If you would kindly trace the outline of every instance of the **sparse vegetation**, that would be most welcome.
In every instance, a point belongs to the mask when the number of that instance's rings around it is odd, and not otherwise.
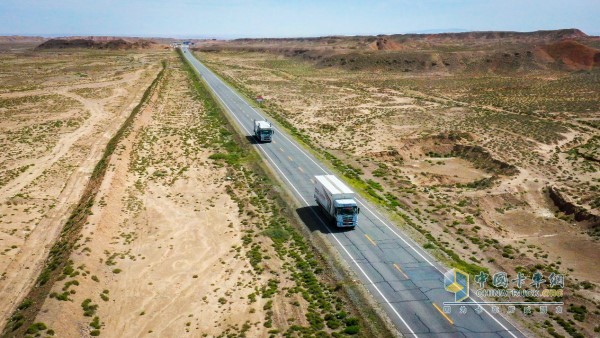
[[[599,164],[588,159],[594,148],[592,128],[597,117],[592,116],[600,107],[591,101],[590,90],[597,87],[597,74],[551,72],[556,79],[549,82],[543,73],[525,73],[518,77],[493,74],[453,74],[433,78],[427,73],[408,76],[392,72],[375,73],[328,67],[316,67],[309,61],[281,57],[278,50],[268,53],[228,50],[221,50],[217,53],[195,53],[199,58],[246,97],[270,94],[260,108],[320,157],[358,190],[385,209],[402,224],[417,231],[414,237],[435,255],[449,264],[472,274],[502,270],[513,271],[516,261],[531,266],[544,262],[547,269],[557,269],[560,265],[551,263],[551,255],[543,247],[527,248],[525,243],[518,243],[514,234],[523,232],[531,222],[546,224],[561,236],[567,236],[563,229],[576,221],[573,215],[556,214],[562,226],[541,214],[556,207],[544,201],[544,182],[554,182],[567,194],[588,210],[595,208],[599,188],[595,188]],[[568,294],[567,299],[587,303],[580,295]],[[552,250],[562,250],[553,244]],[[593,237],[593,231],[585,231]]]
[[[20,213],[10,215],[22,219],[26,215],[25,227],[20,235],[24,241],[31,233],[30,224],[40,222],[48,210],[56,209],[59,195],[44,195],[44,191],[61,191],[65,186],[68,176],[78,168],[78,163],[70,163],[69,158],[80,157],[82,162],[90,148],[85,145],[72,146],[82,135],[72,134],[90,118],[90,113],[81,102],[86,100],[54,94],[39,98],[35,96],[28,96],[26,90],[20,102],[2,103],[17,109],[24,109],[34,115],[19,121],[11,120],[11,123],[27,123],[28,119],[39,123],[22,129],[12,128],[16,133],[9,138],[0,140],[4,144],[12,144],[11,150],[17,155],[10,161],[17,161],[52,155],[44,160],[49,163],[36,162],[21,170],[23,174],[37,169],[26,189],[11,197],[12,201],[7,206],[20,204],[27,205]],[[64,284],[62,293],[49,291],[55,281],[80,276],[86,277],[88,273],[84,269],[74,268],[69,258],[70,253],[76,248],[79,232],[88,217],[105,168],[100,165],[95,170],[91,180],[71,196],[82,196],[78,204],[72,197],[59,203],[76,203],[73,209],[64,208],[60,213],[68,216],[67,212],[71,212],[65,224],[52,224],[52,228],[43,227],[51,233],[56,227],[63,226],[60,236],[52,246],[44,268],[37,279],[36,287],[29,292],[28,299],[34,300],[28,308],[17,310],[4,333],[22,335],[35,319],[35,315],[47,296],[64,301],[71,300],[81,279],[69,280]],[[109,143],[101,163],[114,152],[114,145],[122,135],[122,130]],[[55,158],[52,150],[60,138],[65,151]],[[110,130],[99,124],[94,130],[99,136]],[[19,138],[28,140],[23,151],[18,151]],[[38,81],[41,77],[33,70],[27,80]],[[43,243],[50,245],[53,239],[49,236],[41,236],[46,238]],[[2,226],[12,223],[9,219],[1,218]],[[5,184],[12,184],[22,176],[16,176]],[[70,117],[66,120],[55,120],[60,115]],[[131,116],[123,128],[124,130],[133,120]],[[141,103],[134,109],[133,116],[140,109]],[[44,148],[36,146],[38,142],[45,144]],[[34,157],[29,151],[39,152]],[[122,98],[114,103],[123,104]],[[52,119],[48,122],[48,114],[52,114]],[[157,73],[150,69],[148,75]],[[68,81],[62,85],[74,85]],[[61,139],[63,134],[72,135]],[[31,271],[23,270],[24,276]],[[136,63],[130,63],[128,67],[132,67]],[[100,61],[107,56],[100,56]],[[38,190],[43,192],[40,197]],[[99,74],[97,70],[91,73]],[[116,60],[119,56],[112,56]],[[144,98],[149,94],[150,88]],[[44,109],[40,114],[39,109]],[[55,216],[57,220],[62,218]]]

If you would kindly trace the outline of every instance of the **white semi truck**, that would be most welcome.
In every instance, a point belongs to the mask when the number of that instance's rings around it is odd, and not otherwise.
[[[316,181],[315,186],[314,197],[317,203],[323,210],[332,224],[339,228],[353,228],[357,225],[358,215],[360,211],[354,198],[355,194],[350,188],[333,175],[314,176]]]
[[[272,135],[274,134],[274,130],[273,129],[272,124],[266,121],[260,121],[254,120],[254,135],[256,139],[260,142],[271,142],[272,140]]]

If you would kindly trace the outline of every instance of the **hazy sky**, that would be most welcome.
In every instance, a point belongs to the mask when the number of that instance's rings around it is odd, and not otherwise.
[[[401,33],[433,31],[480,30],[503,30],[526,31],[545,29],[578,28],[589,34],[600,35],[600,0],[390,0],[386,1],[324,0],[287,1],[262,0],[88,0],[0,0],[0,35],[94,35],[226,37],[278,37]]]

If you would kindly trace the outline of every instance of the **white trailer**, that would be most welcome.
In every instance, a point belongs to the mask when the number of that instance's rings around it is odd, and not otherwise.
[[[355,193],[345,184],[333,175],[321,175],[315,177],[315,188],[314,197],[317,203],[321,208],[332,224],[340,228],[353,228],[357,225],[358,215],[360,211],[355,200]]]
[[[271,142],[272,140],[272,136],[274,133],[274,131],[271,123],[266,121],[260,121],[254,120],[254,135],[256,139],[260,142]]]

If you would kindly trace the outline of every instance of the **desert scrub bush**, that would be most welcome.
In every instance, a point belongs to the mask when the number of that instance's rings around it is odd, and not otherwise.
[[[102,293],[100,293],[100,296],[103,301],[108,301],[109,299],[109,290],[104,289]]]
[[[26,331],[27,334],[31,334],[38,335],[39,332],[47,329],[47,325],[46,327],[45,323],[39,322],[31,325],[30,325]]]
[[[275,294],[277,293],[277,289],[278,287],[279,281],[275,279],[270,279],[265,287],[264,285],[261,291],[262,293],[262,298],[270,298]]]
[[[84,316],[88,317],[92,317],[95,314],[98,307],[98,305],[97,304],[93,304],[91,299],[87,298],[89,299],[85,299],[82,303],[81,306],[84,312]]]
[[[71,292],[67,291],[62,291],[64,292],[60,293],[53,292],[49,294],[49,298],[53,298],[60,301],[71,301],[73,300],[69,298],[69,296]]]
[[[569,309],[568,307],[567,312],[573,313],[573,316],[575,320],[582,322],[584,321],[587,313],[587,308],[583,305],[579,306],[572,304],[570,304]]]
[[[80,283],[76,280],[70,280],[72,281],[67,281],[64,285],[62,289],[63,291],[67,291],[69,288],[69,287],[73,285],[78,286],[79,284]]]
[[[98,316],[95,316],[92,321],[93,322],[90,322],[89,326],[95,329],[100,329],[101,327],[100,321]]]

